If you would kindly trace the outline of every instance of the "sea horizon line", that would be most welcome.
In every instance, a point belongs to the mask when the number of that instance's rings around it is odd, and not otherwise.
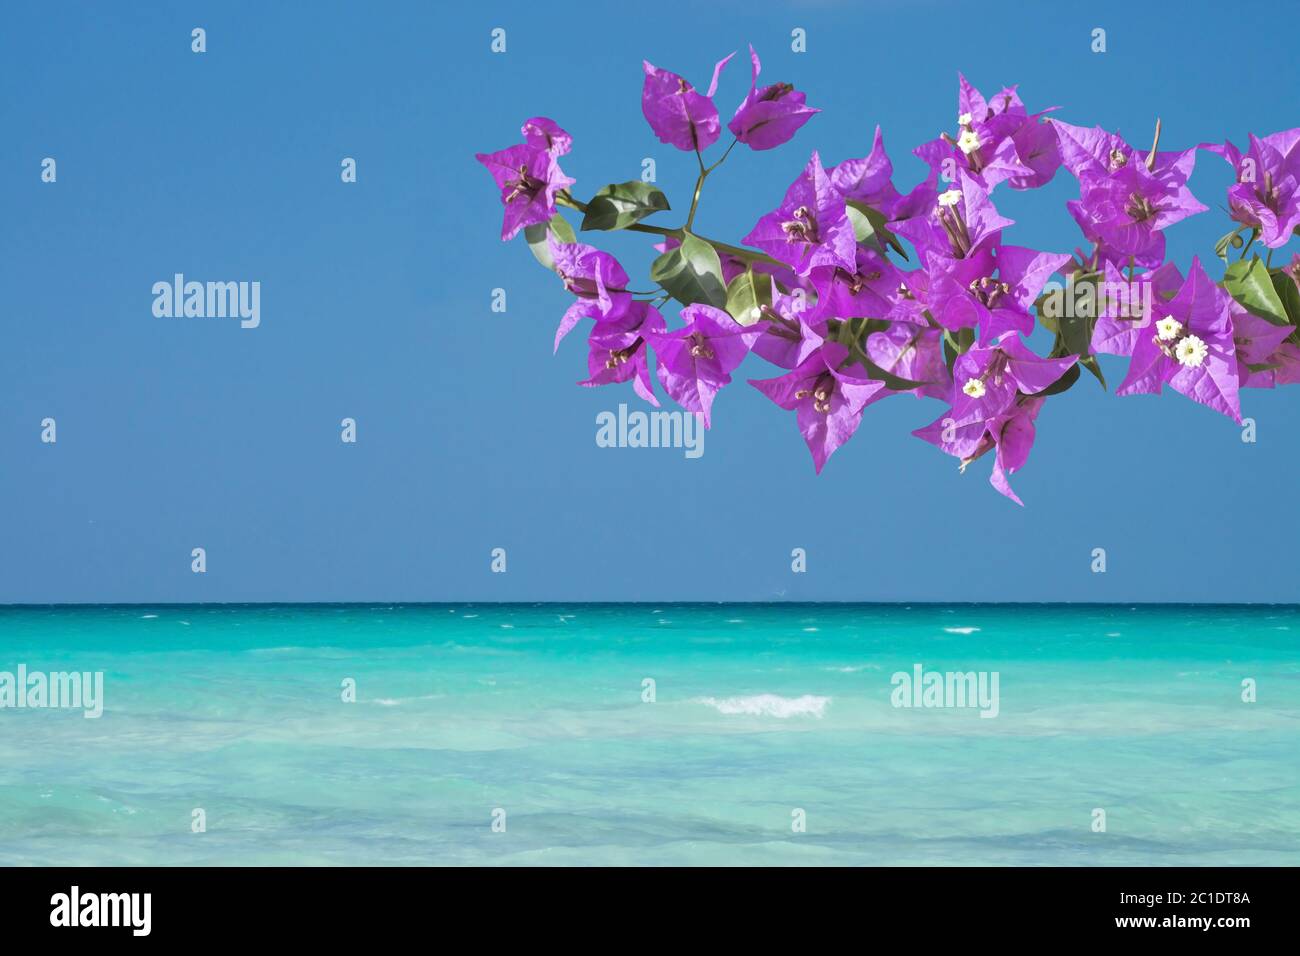
[[[692,607],[742,606],[765,607],[836,606],[845,607],[1066,607],[1094,608],[1111,607],[1144,608],[1300,608],[1300,602],[1146,601],[972,601],[898,600],[888,601],[820,600],[597,600],[491,601],[466,599],[430,601],[385,600],[363,601],[223,601],[203,602],[181,601],[117,602],[38,602],[0,603],[0,610],[148,608],[403,608],[472,606],[504,608],[566,606],[604,607]]]

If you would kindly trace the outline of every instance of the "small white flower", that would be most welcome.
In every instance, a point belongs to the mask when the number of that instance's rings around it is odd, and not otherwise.
[[[986,394],[986,389],[984,383],[978,379],[972,378],[967,380],[962,389],[966,395],[976,399],[981,398]]]
[[[965,127],[969,126],[973,122],[973,118],[971,112],[964,112],[958,118],[958,122],[959,126]]]
[[[1176,358],[1183,366],[1195,368],[1201,366],[1208,353],[1208,347],[1200,338],[1194,335],[1188,335],[1177,344],[1175,351]]]
[[[762,317],[761,308],[756,306],[749,311],[749,318],[751,323],[756,322]]]
[[[1167,317],[1156,322],[1157,333],[1160,340],[1164,341],[1168,341],[1177,337],[1182,330],[1182,324],[1177,320],[1171,317]]]
[[[956,205],[962,198],[962,194],[960,190],[955,188],[950,188],[938,196],[938,204],[942,207],[951,207]]]
[[[977,133],[970,129],[965,129],[958,138],[957,144],[963,153],[969,155],[979,148],[981,144]]]

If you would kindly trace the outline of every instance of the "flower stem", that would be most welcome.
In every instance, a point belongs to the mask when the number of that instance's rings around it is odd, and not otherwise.
[[[737,143],[739,142],[738,139],[733,138],[733,140],[719,159],[719,160],[707,168],[706,172],[711,172],[723,163]]]
[[[699,174],[694,189],[693,197],[684,228],[687,232],[691,230],[700,199],[703,187],[709,173],[708,169],[704,166],[701,154],[697,146],[695,152],[699,166]]]
[[[705,181],[711,172],[723,163],[739,139],[734,139],[717,161],[708,167],[704,165],[702,154],[697,145],[695,152],[699,169],[699,174],[695,185],[692,202],[684,229],[687,231],[691,231]]]

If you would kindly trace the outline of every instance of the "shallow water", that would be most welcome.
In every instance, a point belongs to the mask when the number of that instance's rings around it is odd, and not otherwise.
[[[194,606],[0,609],[0,671],[104,671],[104,716],[90,720],[74,709],[0,709],[0,863],[7,864],[825,864],[1298,864],[1300,856],[1300,608],[1292,606],[659,605]],[[998,673],[997,717],[984,718],[977,707],[895,708],[891,676],[924,670]],[[1242,702],[1242,680],[1256,681],[1258,701]],[[206,833],[190,829],[195,807],[206,813]],[[1106,832],[1093,832],[1095,808],[1105,809]],[[356,681],[356,702],[341,700],[348,678]],[[505,832],[491,828],[496,809],[505,810]],[[642,700],[647,677],[654,681],[654,702]],[[797,809],[804,812],[806,831],[793,832]]]

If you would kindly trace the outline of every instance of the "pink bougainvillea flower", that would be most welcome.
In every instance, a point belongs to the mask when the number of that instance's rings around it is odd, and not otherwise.
[[[818,153],[814,151],[804,171],[789,187],[781,204],[776,210],[762,217],[743,241],[790,265],[800,275],[808,275],[812,269],[821,266],[836,266],[852,270],[856,260],[856,242],[853,228],[846,215],[844,198],[834,187],[822,166]]]
[[[958,358],[954,363],[949,412],[914,434],[960,460],[962,468],[994,448],[998,449],[991,480],[995,488],[1018,504],[1023,504],[1010,487],[1007,477],[1024,465],[1034,439],[1034,421],[1045,398],[1037,395],[1052,385],[1077,361],[1077,356],[1043,358],[1030,351],[1013,332],[991,347],[975,347]]]
[[[1157,177],[1165,177],[1184,186],[1193,171],[1196,150],[1170,151],[1157,151],[1152,163],[1149,151],[1140,150],[1130,145],[1117,133],[1108,132],[1099,126],[1091,128],[1077,126],[1049,118],[1048,123],[1057,137],[1062,163],[1076,178],[1081,179],[1087,175],[1107,175],[1131,165],[1141,165]]]
[[[629,318],[636,322],[635,326],[623,331],[606,331],[598,324],[589,338],[589,354],[588,358],[589,378],[577,384],[589,387],[631,381],[635,392],[657,408],[659,402],[653,391],[647,360],[647,335],[665,327],[662,316],[646,302],[633,300],[629,309]]]
[[[819,322],[832,318],[869,317],[886,318],[893,309],[893,296],[907,275],[877,251],[859,246],[856,251],[855,266],[850,269],[839,266],[824,266],[813,269],[810,278],[816,293],[816,303],[809,320]]]
[[[1054,254],[1013,246],[1000,245],[992,250],[996,254],[962,260],[931,255],[927,260],[930,274],[929,302],[932,314],[941,325],[952,330],[968,327],[978,327],[980,341],[986,343],[999,339],[1010,330],[1029,335],[1034,330],[1035,319],[1030,310],[1051,275],[1071,260],[1069,254]]]
[[[1140,152],[1117,135],[1098,127],[1089,129],[1053,120],[1049,123],[1057,135],[1063,164],[1080,180],[1080,199],[1066,204],[1088,241],[1096,243],[1099,262],[1111,261],[1126,267],[1132,259],[1138,266],[1154,269],[1165,260],[1164,228],[1206,209],[1192,194],[1186,185],[1195,165],[1196,150]]]
[[[528,144],[520,144],[490,154],[476,153],[476,159],[486,167],[501,191],[501,200],[505,208],[502,239],[509,240],[526,226],[548,221],[555,213],[555,195],[576,181],[563,174],[551,153]]]
[[[919,211],[929,212],[935,203],[937,174],[932,171],[927,179],[906,194],[900,194],[892,183],[893,165],[885,150],[881,130],[876,126],[872,149],[868,157],[845,160],[828,170],[833,186],[845,199],[878,211],[887,222],[911,218]]]
[[[881,129],[876,126],[872,149],[868,157],[857,159],[847,159],[827,171],[831,178],[833,186],[848,200],[855,200],[885,212],[901,197],[892,183],[893,167],[884,147]]]
[[[812,455],[816,472],[820,473],[830,455],[852,436],[860,424],[863,408],[890,393],[883,382],[854,377],[842,369],[847,359],[847,349],[838,343],[826,342],[792,371],[778,378],[748,381],[784,410],[796,412],[798,427]]]
[[[1008,183],[1014,189],[1028,189],[1040,187],[1050,182],[1062,164],[1058,138],[1045,114],[1050,111],[1045,110],[1028,118],[1013,137],[1017,154],[1022,165],[1030,168],[1031,174],[1015,176]]]
[[[971,447],[969,452],[960,454],[960,469],[963,473],[967,466],[991,450],[995,450],[995,459],[989,481],[999,492],[1022,507],[1023,502],[1010,486],[1009,476],[1025,465],[1036,435],[1035,420],[1046,399],[1019,394],[1006,410],[985,420],[968,420],[957,424],[953,418],[946,418],[914,433],[951,454],[957,454],[946,446],[944,436],[950,434]]]
[[[870,333],[866,339],[865,351],[869,359],[886,372],[907,380],[922,384],[911,392],[918,397],[947,398],[952,381],[944,357],[942,330],[926,324],[893,320],[886,329]]]
[[[645,75],[642,93],[642,109],[645,117],[659,141],[686,151],[704,150],[716,141],[720,132],[720,117],[712,99],[715,94],[721,72],[735,53],[724,58],[715,65],[711,83],[707,94],[701,94],[680,75],[653,66],[647,61],[642,61]]]
[[[794,369],[823,345],[823,335],[806,319],[811,310],[801,289],[786,293],[780,292],[775,279],[770,279],[772,304],[759,306],[759,319],[753,327],[760,333],[751,350],[767,361],[784,369]]]
[[[1097,244],[1102,260],[1127,264],[1131,260],[1146,268],[1155,268],[1165,260],[1165,241],[1163,230],[1169,226],[1206,209],[1191,193],[1179,176],[1153,173],[1142,163],[1128,163],[1105,175],[1085,174],[1080,180],[1080,199],[1067,202],[1067,207],[1088,240]],[[1194,156],[1195,150],[1188,150],[1187,155]]]
[[[1041,124],[1040,119],[1049,109],[1030,116],[1013,86],[1002,90],[990,100],[986,100],[959,72],[958,132],[956,136],[946,133],[913,151],[937,174],[950,181],[958,169],[974,176],[988,189],[1010,179],[1013,188],[1032,188],[1049,182],[1060,165],[1060,154],[1053,132]]]
[[[1272,388],[1276,383],[1275,367],[1282,364],[1276,357],[1284,342],[1295,329],[1290,325],[1278,325],[1242,309],[1234,309],[1232,315],[1233,341],[1238,364],[1238,380],[1241,387],[1262,388]]]
[[[1240,423],[1239,372],[1233,333],[1233,316],[1242,310],[1228,294],[1208,277],[1198,259],[1194,258],[1186,281],[1175,297],[1167,302],[1154,301],[1154,322],[1139,331],[1126,378],[1117,390],[1118,395],[1159,394],[1166,384],[1189,398],[1217,411]]]
[[[694,304],[684,308],[681,313],[687,324],[680,329],[646,331],[646,339],[655,353],[658,378],[670,396],[686,410],[702,414],[706,427],[710,427],[710,411],[716,393],[732,381],[730,373],[741,363],[760,334],[758,330],[740,325],[725,311],[703,304]]]
[[[1261,138],[1250,134],[1250,148],[1244,155],[1230,141],[1223,144],[1201,144],[1203,148],[1220,156],[1232,165],[1238,179],[1228,190],[1229,210],[1234,220],[1260,230],[1259,240],[1271,248],[1277,248],[1289,241],[1300,222],[1300,128],[1276,133]]]
[[[528,145],[544,150],[554,156],[566,155],[571,149],[572,137],[551,119],[544,117],[532,117],[524,122],[520,130]]]
[[[750,53],[752,68],[751,90],[728,124],[728,128],[738,140],[756,150],[770,149],[789,141],[798,129],[820,110],[806,106],[806,94],[796,91],[790,84],[781,82],[758,88],[757,80],[762,68],[758,57],[751,44]]]
[[[1138,337],[1152,322],[1157,300],[1162,304],[1183,285],[1184,279],[1175,265],[1169,261],[1156,269],[1135,276],[1131,281],[1112,263],[1107,262],[1104,271],[1104,282],[1098,287],[1095,302],[1097,317],[1091,341],[1091,352],[1125,356],[1131,356]]]
[[[577,296],[577,300],[565,313],[556,332],[553,350],[558,351],[559,344],[582,318],[593,318],[599,323],[606,323],[605,331],[622,331],[615,324],[628,315],[633,299],[628,289],[629,277],[613,255],[584,244],[556,242],[553,235],[548,237],[548,247],[554,263],[554,270],[561,279],[566,290]],[[640,315],[633,315],[630,321],[635,325],[640,323]]]
[[[1062,377],[1077,360],[1077,356],[1050,358],[1040,357],[1026,346],[1017,334],[1009,334],[993,345],[975,347],[958,357],[953,368],[953,383],[950,401],[954,415],[960,420],[973,415],[983,420],[1009,410],[1017,394],[1034,395],[1048,388]]]
[[[968,258],[986,249],[988,244],[996,244],[1003,228],[1012,225],[1014,221],[1001,216],[990,201],[988,188],[976,177],[963,170],[957,183],[938,195],[927,214],[891,223],[892,229],[912,242],[923,255],[932,252],[956,259]]]
[[[1300,346],[1288,341],[1283,343],[1269,359],[1269,364],[1273,366],[1271,371],[1275,385],[1295,384],[1300,383]]]

